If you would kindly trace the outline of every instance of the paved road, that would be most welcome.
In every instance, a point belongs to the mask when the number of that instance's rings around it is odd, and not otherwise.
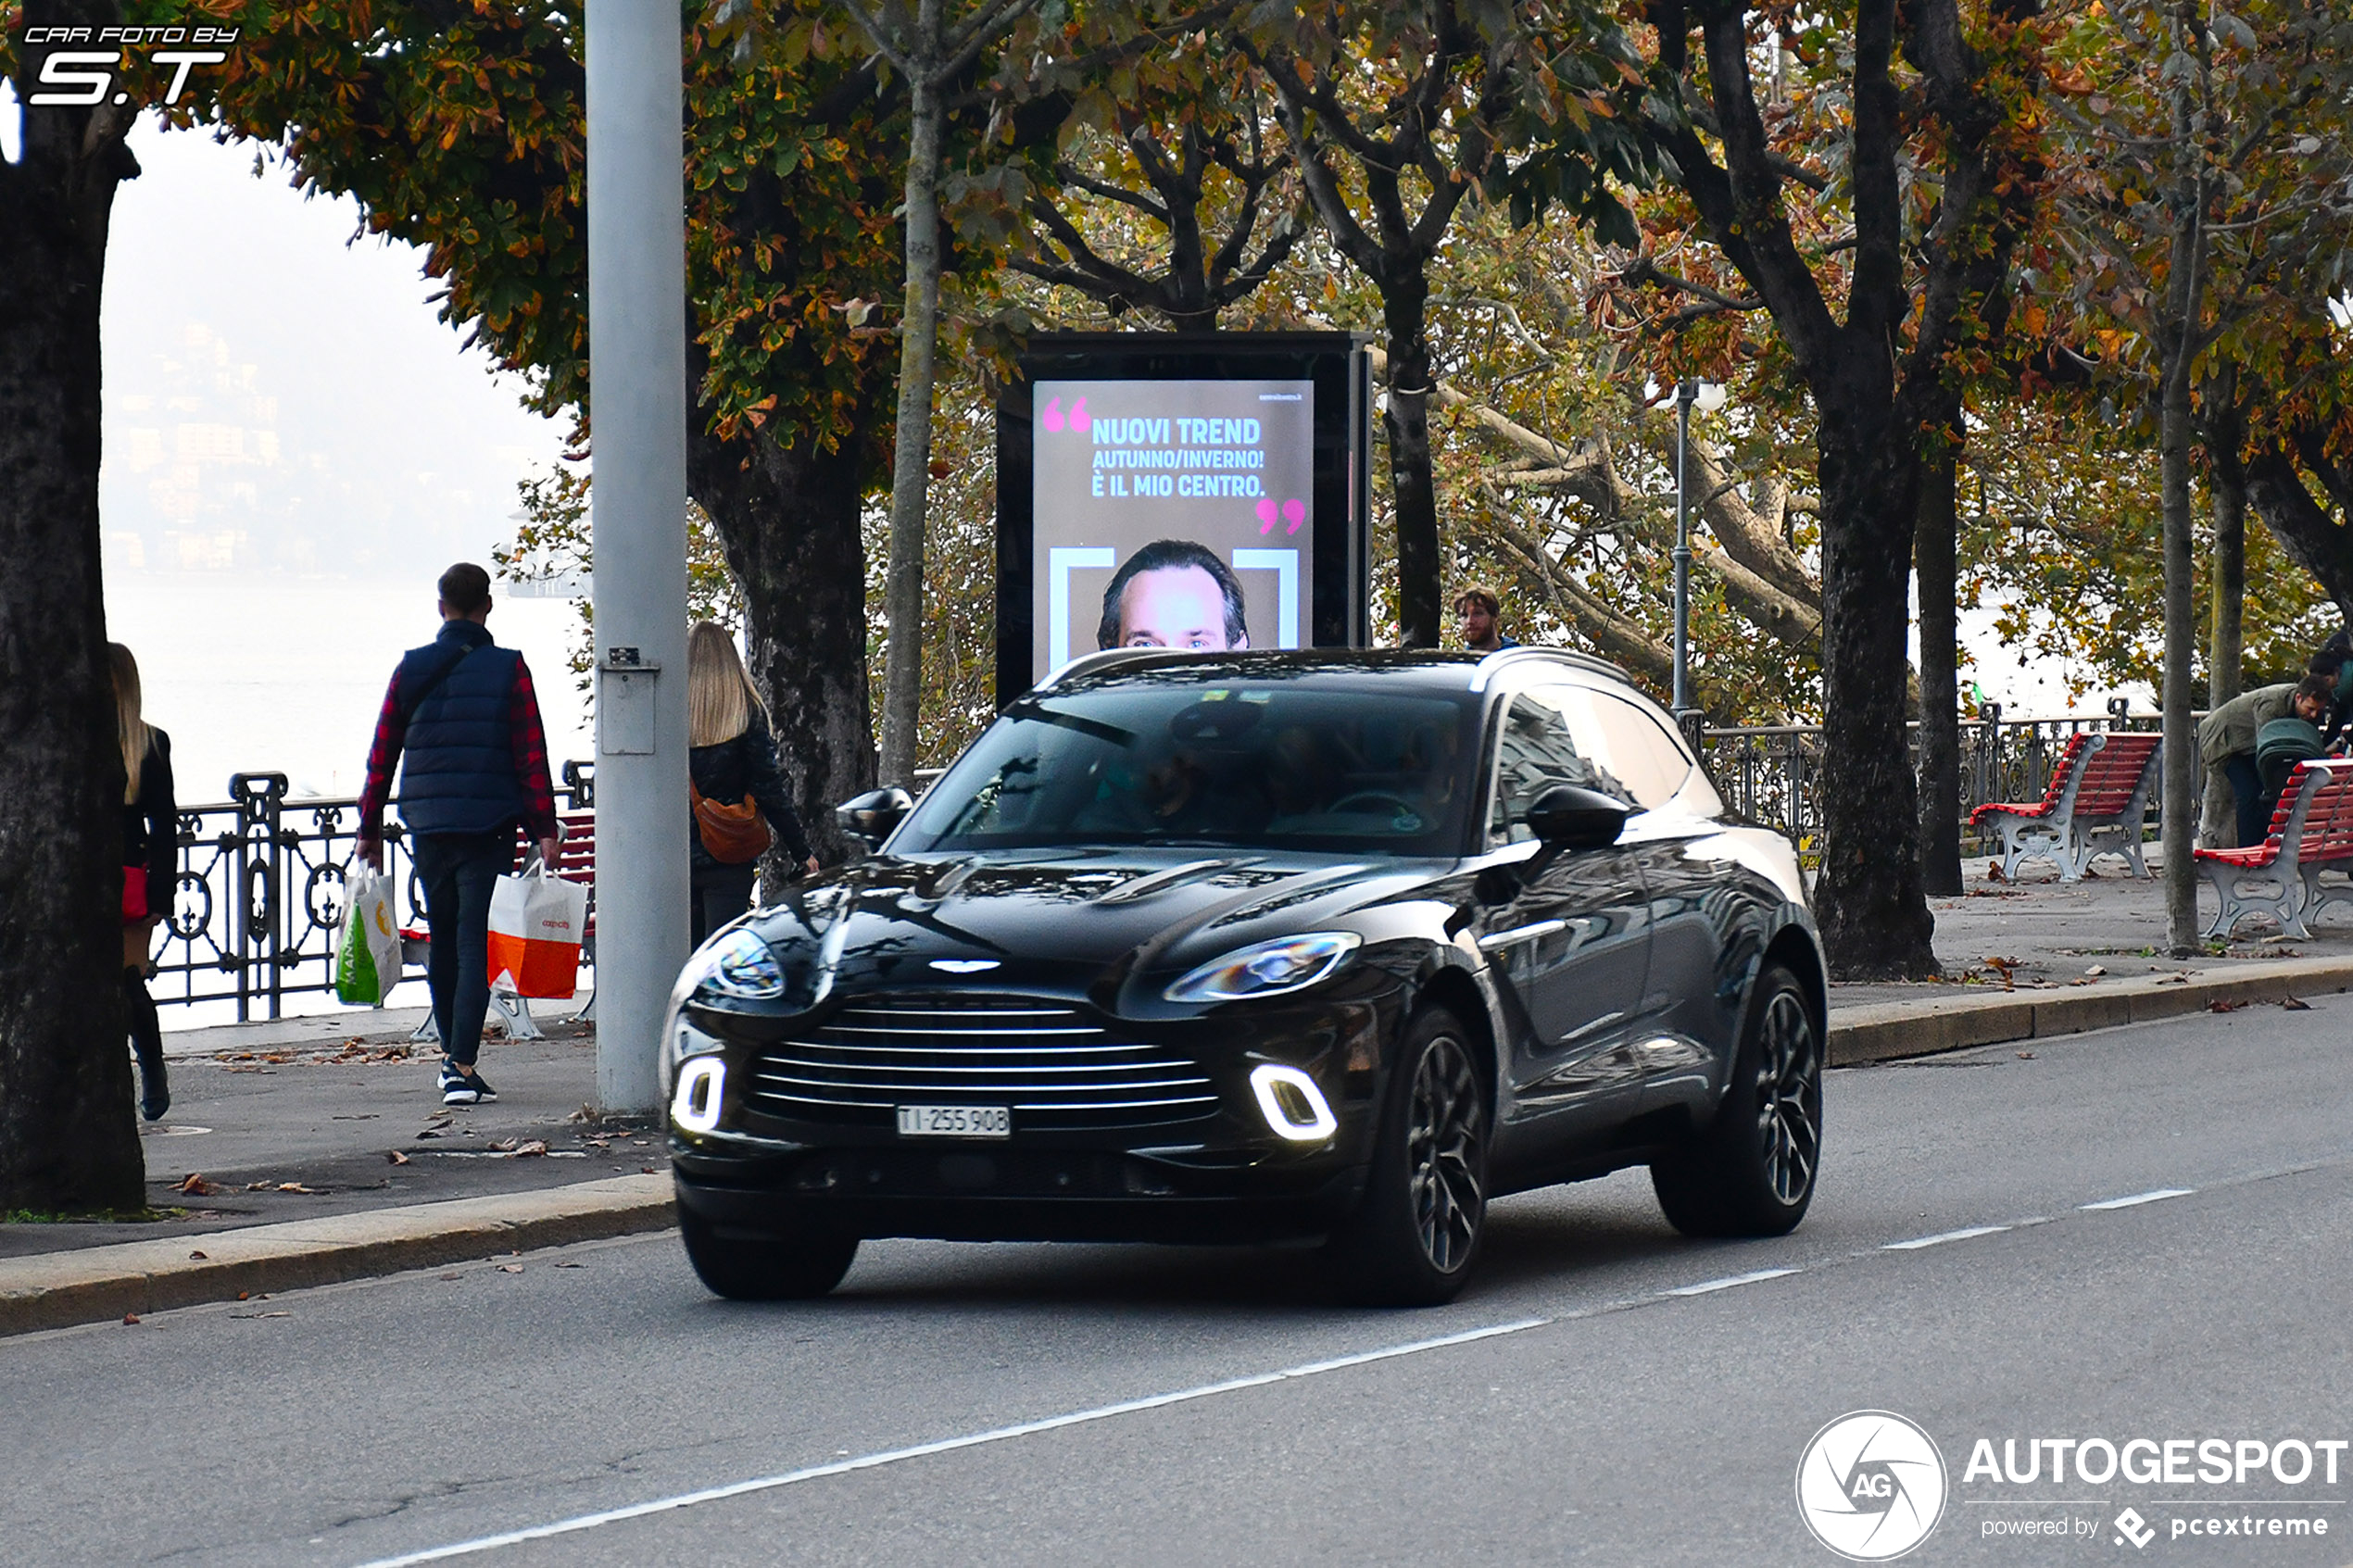
[[[820,1474],[455,1559],[493,1564],[1080,1562],[1831,1564],[1799,1521],[1792,1482],[1807,1437],[1843,1411],[1892,1409],[1936,1437],[1952,1481],[1941,1526],[1906,1562],[2035,1564],[2086,1560],[2342,1565],[2353,1555],[2353,1453],[2336,1482],[2098,1486],[1964,1477],[1975,1438],[2352,1438],[2353,997],[2291,1013],[2274,1006],[1831,1076],[1829,1173],[1808,1223],[1775,1243],[1693,1245],[1667,1230],[1639,1173],[1499,1205],[1484,1278],[1453,1308],[1397,1315],[1337,1310],[1320,1298],[1307,1255],[1135,1248],[873,1244],[832,1300],[756,1309],[705,1297],[667,1237],[616,1242],[241,1304],[0,1342],[0,1432],[9,1458],[0,1552],[10,1562],[360,1563],[818,1468]],[[2327,1537],[2171,1537],[2216,1512],[2331,1523]],[[2097,1520],[2097,1534],[2066,1541],[1987,1536],[1989,1521]],[[2122,1545],[2110,1523],[2128,1503],[2158,1530],[2145,1550]],[[1890,1245],[1988,1226],[2009,1227],[1901,1250]]]

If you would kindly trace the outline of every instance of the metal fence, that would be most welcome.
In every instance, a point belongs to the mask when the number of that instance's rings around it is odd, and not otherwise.
[[[330,989],[348,869],[355,850],[359,818],[357,798],[289,800],[287,777],[275,772],[233,775],[226,802],[182,807],[178,813],[180,861],[169,918],[163,922],[150,992],[159,1005],[234,1002],[238,1021],[280,1017],[286,996]],[[387,821],[384,849],[402,925],[423,925],[422,895],[398,823]],[[565,762],[557,794],[561,809],[585,809],[594,807],[593,763]]]
[[[1821,826],[1819,785],[1823,745],[1820,726],[1761,726],[1700,730],[1700,749],[1719,791],[1737,811],[1789,835],[1811,859]],[[2040,800],[2070,734],[2086,731],[2151,731],[2160,725],[2158,714],[2132,714],[2124,699],[2112,699],[2105,716],[2016,720],[2003,719],[2000,705],[1987,704],[1982,719],[1964,721],[1960,727],[1961,813],[1964,824],[1974,807],[1987,802]],[[1912,766],[1918,775],[1919,731],[1916,722],[1907,727]],[[2152,789],[2147,822],[2156,822],[2160,805],[2160,789]]]

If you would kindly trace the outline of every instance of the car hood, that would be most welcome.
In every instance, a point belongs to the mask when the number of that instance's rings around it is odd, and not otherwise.
[[[1351,928],[1350,913],[1424,884],[1438,868],[1428,862],[1206,850],[1074,849],[1046,852],[873,857],[790,892],[751,918],[751,927],[774,949],[786,977],[785,1009],[802,1011],[837,992],[936,985],[963,989],[1036,987],[1083,994],[1114,1012],[1137,982],[1165,981],[1237,947],[1302,931]]]

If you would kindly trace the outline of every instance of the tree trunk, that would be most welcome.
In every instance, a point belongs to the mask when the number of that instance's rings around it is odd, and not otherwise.
[[[2208,705],[2210,710],[2240,694],[2242,688],[2245,582],[2245,524],[2247,504],[2246,478],[2236,452],[2213,451],[2209,462],[2214,543],[2211,579],[2212,612],[2208,662]]]
[[[2296,459],[2282,446],[2262,451],[2246,467],[2246,498],[2285,551],[2322,584],[2348,623],[2353,623],[2353,523],[2341,522],[2316,502],[2299,472]]]
[[[2192,411],[2187,375],[2170,370],[2163,383],[2160,437],[2163,521],[2165,637],[2162,699],[2164,769],[2161,824],[2169,947],[2174,957],[2187,957],[2197,950],[2195,869],[2191,858],[2198,800],[2197,746],[2192,721],[2191,684],[2196,639],[2193,585],[2193,521],[2189,477]]]
[[[875,786],[875,769],[867,686],[868,628],[862,511],[871,462],[853,439],[827,453],[811,437],[786,449],[763,437],[732,444],[697,431],[689,440],[689,474],[693,491],[726,543],[729,563],[745,593],[751,671],[770,704],[783,769],[812,847],[828,864],[848,858],[853,847],[834,824],[833,807]]]
[[[2195,430],[2191,375],[2201,322],[2205,251],[2202,219],[2207,189],[2191,83],[2184,74],[2171,87],[2172,152],[2176,170],[2171,206],[2179,225],[2172,238],[2166,292],[2156,328],[2158,345],[2165,630],[2162,697],[2163,773],[2160,825],[2169,949],[2177,958],[2197,951],[2196,881],[2192,849],[2200,797],[2190,690],[2196,645],[2190,454]],[[2169,17],[2176,37],[2185,41],[2203,24],[2186,0],[2177,0]]]
[[[880,777],[887,783],[912,785],[918,754],[922,681],[924,576],[938,297],[941,264],[937,191],[943,114],[941,86],[928,75],[942,27],[942,0],[923,0],[919,19],[924,53],[915,58],[919,72],[909,81],[912,123],[905,186],[905,278],[889,543],[885,597],[887,633]]]
[[[1441,630],[1441,594],[1439,530],[1428,415],[1434,380],[1427,338],[1427,280],[1420,267],[1400,265],[1382,284],[1390,372],[1386,420],[1397,538],[1401,646],[1438,647]]]
[[[116,743],[102,587],[98,498],[101,438],[100,303],[110,208],[118,182],[139,171],[121,140],[128,118],[108,104],[95,108],[23,107],[20,160],[0,164],[0,1209],[53,1211],[145,1208],[145,1183],[121,999],[120,812],[125,776]],[[81,6],[70,17],[35,0],[23,19],[31,25],[118,21],[114,7]],[[25,49],[19,82],[34,74],[49,50]]]
[[[1819,790],[1824,834],[1815,904],[1831,968],[1842,979],[1911,979],[1939,973],[1917,853],[1917,793],[1906,745],[1907,594],[1913,529],[1888,526],[1887,519],[1917,519],[1920,465],[1911,431],[1894,429],[1884,365],[1875,372],[1847,374],[1848,395],[1818,398],[1818,473],[1822,495],[1824,757]],[[1847,350],[1865,357],[1883,352],[1865,345]]]
[[[1919,845],[1923,890],[1929,895],[1957,895],[1963,891],[1960,848],[1959,722],[1957,659],[1956,474],[1960,426],[1957,416],[1923,463],[1917,530],[1914,543],[1919,633]]]

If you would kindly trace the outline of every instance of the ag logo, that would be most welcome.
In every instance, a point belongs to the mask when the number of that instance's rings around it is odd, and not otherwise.
[[[1796,1474],[1798,1511],[1814,1536],[1833,1552],[1854,1561],[1874,1562],[1899,1558],[1927,1538],[1939,1520],[1946,1501],[1947,1475],[1940,1452],[1924,1430],[1905,1418],[1886,1411],[1864,1411],[1843,1415],[1819,1430],[1806,1447]]]

